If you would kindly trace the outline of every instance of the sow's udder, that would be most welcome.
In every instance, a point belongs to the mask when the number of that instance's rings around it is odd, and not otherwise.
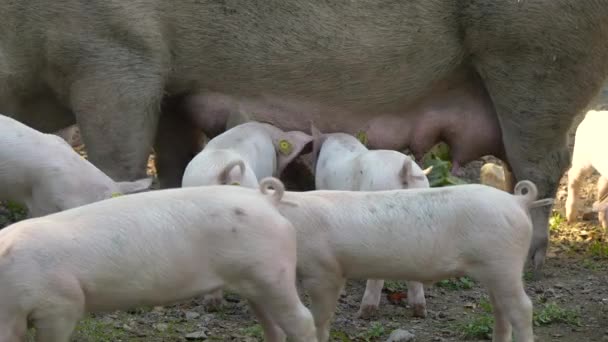
[[[454,165],[462,165],[486,155],[492,155],[504,159],[501,133],[496,115],[491,102],[482,87],[476,86],[473,82],[458,86],[431,93],[399,113],[384,113],[372,112],[362,113],[348,112],[341,108],[325,106],[320,104],[268,96],[256,98],[238,98],[227,94],[207,93],[192,96],[186,99],[185,106],[186,111],[204,131],[208,135],[212,137],[222,132],[228,124],[234,125],[244,121],[251,120],[270,123],[284,130],[298,130],[310,133],[311,121],[322,133],[343,132],[366,138],[369,149],[386,149],[401,150],[408,147],[419,158],[438,142],[443,141],[451,146]]]

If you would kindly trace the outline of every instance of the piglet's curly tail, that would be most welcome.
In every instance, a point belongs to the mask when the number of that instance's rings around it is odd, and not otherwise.
[[[260,184],[260,192],[265,195],[269,195],[277,202],[281,200],[285,192],[285,188],[282,182],[278,179],[274,177],[266,177],[260,181],[259,186]],[[268,193],[270,189],[275,190],[271,193]]]
[[[522,180],[517,183],[514,188],[514,194],[521,197],[528,208],[533,208],[551,205],[555,202],[553,198],[549,198],[537,200],[538,192],[537,188],[534,183],[528,180]]]

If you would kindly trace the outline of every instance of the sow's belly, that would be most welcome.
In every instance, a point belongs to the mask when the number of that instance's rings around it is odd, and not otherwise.
[[[433,92],[411,105],[398,112],[391,113],[370,111],[366,112],[353,112],[340,107],[332,107],[318,103],[282,98],[270,95],[253,98],[238,97],[222,93],[203,93],[185,98],[185,110],[210,137],[223,132],[227,124],[252,120],[270,123],[284,130],[297,130],[310,133],[310,127],[312,123],[323,133],[342,132],[355,135],[366,141],[369,148],[400,150],[409,147],[418,158],[439,141],[443,141],[451,146],[454,161],[462,164],[486,155],[501,157],[503,153],[501,132],[492,103],[481,85],[474,82],[468,82],[452,88],[444,88],[440,91]]]

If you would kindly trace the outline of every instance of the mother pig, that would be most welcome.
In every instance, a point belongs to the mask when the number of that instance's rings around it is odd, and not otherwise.
[[[241,99],[256,99],[302,109],[299,116],[276,112],[264,115],[270,123],[287,130],[307,130],[311,119],[324,132],[366,133],[371,147],[398,148],[410,143],[420,150],[440,138],[460,143],[462,161],[480,153],[494,153],[508,160],[516,179],[528,179],[537,184],[541,197],[552,196],[570,157],[566,149],[566,134],[576,114],[582,112],[599,90],[608,72],[608,9],[603,0],[360,0],[356,1],[244,0],[165,1],[159,0],[90,0],[22,1],[0,0],[0,110],[41,131],[52,132],[78,122],[91,161],[115,180],[133,180],[143,176],[148,155],[153,144],[158,154],[159,172],[163,186],[176,185],[200,141],[197,129],[177,107],[193,94],[218,93]],[[543,264],[548,239],[547,222],[549,208],[534,210],[535,237],[530,252],[536,267]],[[221,115],[206,115],[207,130],[226,122]],[[469,136],[459,136],[462,130],[470,129]],[[466,143],[478,150],[467,151]]]

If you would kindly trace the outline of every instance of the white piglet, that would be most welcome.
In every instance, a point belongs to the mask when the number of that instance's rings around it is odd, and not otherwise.
[[[254,188],[258,187],[258,180],[267,177],[274,176],[278,177],[289,163],[300,154],[302,150],[312,139],[308,134],[296,131],[285,132],[276,127],[269,124],[256,122],[249,122],[235,126],[210,140],[202,151],[190,161],[185,170],[181,186],[222,185],[241,185],[247,187]]]
[[[421,188],[429,188],[429,183],[426,175],[430,172],[431,167],[423,171],[409,156],[399,152],[390,150],[368,150],[358,139],[351,135],[343,133],[322,134],[316,127],[311,126],[313,138],[313,160],[316,159],[315,168],[316,190],[333,190],[374,191]],[[381,298],[381,292],[384,284],[384,280],[368,280],[358,314],[362,317],[369,317],[378,309]],[[407,282],[408,292],[407,296],[409,305],[413,308],[413,315],[417,317],[426,317],[427,312],[423,286],[420,282]]]
[[[608,228],[607,214],[608,212],[608,201],[606,201],[608,194],[608,160],[603,149],[604,145],[603,137],[604,133],[604,129],[608,123],[608,111],[599,111],[591,110],[587,114],[576,130],[572,161],[572,165],[568,172],[568,193],[565,208],[568,222],[574,222],[577,216],[578,210],[580,191],[580,182],[583,177],[591,173],[593,169],[597,170],[600,175],[597,185],[597,200],[593,206],[593,210],[598,212],[598,218],[601,224],[604,229]]]
[[[247,122],[233,127],[209,141],[203,150],[192,159],[185,170],[182,182],[182,187],[214,185],[238,185],[251,188],[257,188],[259,179],[272,176],[278,177],[289,163],[301,153],[302,149],[313,139],[308,135],[299,131],[285,132],[269,124],[256,122]],[[216,310],[223,305],[223,293],[221,289],[205,295],[205,306],[210,310]]]
[[[516,342],[533,342],[532,315],[532,304],[524,290],[522,276],[533,231],[529,208],[552,204],[552,199],[536,200],[537,190],[534,184],[528,181],[520,181],[515,188],[515,195],[488,186],[476,184],[436,188],[381,191],[333,191],[287,192],[277,206],[282,215],[293,224],[297,232],[297,275],[311,299],[311,308],[315,321],[319,342],[328,341],[330,325],[340,293],[347,279],[384,279],[417,281],[429,284],[440,280],[467,275],[479,281],[488,290],[494,311],[495,324],[493,342],[510,342],[512,330]]]
[[[132,182],[116,182],[74,151],[68,143],[57,135],[42,133],[6,116],[0,115],[0,200],[9,200],[21,203],[27,207],[30,217],[38,217],[102,200],[118,195],[147,190],[150,186],[153,178],[146,178]]]
[[[197,187],[162,190],[129,195],[14,224],[0,231],[0,338],[1,342],[25,342],[28,325],[36,328],[36,342],[68,342],[77,323],[85,313],[121,310],[143,306],[166,305],[195,297],[223,287],[229,288],[247,299],[260,322],[275,322],[279,327],[264,331],[266,341],[280,342],[285,340],[284,331],[293,341],[314,342],[316,337],[312,315],[299,299],[296,286],[296,233],[292,224],[279,214],[274,205],[283,195],[282,182],[270,178],[270,184],[279,190],[267,196],[265,190],[221,186]]]

